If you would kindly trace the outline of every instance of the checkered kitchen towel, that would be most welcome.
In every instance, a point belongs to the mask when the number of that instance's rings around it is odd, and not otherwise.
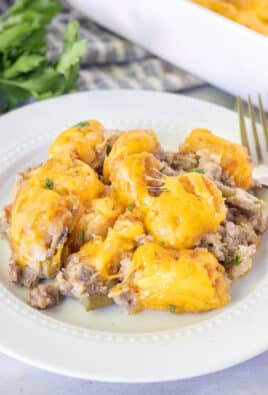
[[[149,89],[161,91],[176,91],[202,85],[201,81],[189,74],[153,56],[141,48],[97,25],[90,20],[85,16],[79,13],[71,7],[63,0],[64,9],[59,15],[55,17],[51,25],[48,35],[49,48],[52,58],[59,50],[63,41],[63,32],[69,20],[74,19],[79,20],[81,28],[81,37],[88,40],[88,45],[85,58],[84,59],[77,88],[79,90],[102,89]],[[11,0],[0,0],[0,12],[2,12],[14,2]]]

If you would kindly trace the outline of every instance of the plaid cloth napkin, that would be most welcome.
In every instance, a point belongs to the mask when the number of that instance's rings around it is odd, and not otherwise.
[[[188,73],[177,68],[160,59],[155,57],[140,47],[95,24],[85,16],[81,14],[71,7],[63,0],[64,9],[59,15],[54,18],[48,33],[48,39],[50,55],[53,58],[59,50],[63,41],[63,32],[69,20],[74,19],[79,20],[81,28],[81,37],[88,40],[88,45],[85,57],[82,66],[79,80],[77,90],[106,89],[150,89],[160,91],[169,91],[173,92],[202,85],[202,82]],[[0,0],[0,12],[2,12],[15,1],[10,0]]]

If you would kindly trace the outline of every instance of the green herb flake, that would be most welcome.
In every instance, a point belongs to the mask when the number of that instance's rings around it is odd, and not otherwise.
[[[112,149],[112,146],[108,145],[107,146],[106,151],[107,157],[109,155]]]
[[[45,188],[52,190],[54,186],[54,184],[52,180],[47,178],[48,179],[46,179],[44,184]]]
[[[165,241],[163,240],[161,240],[160,244],[163,246],[165,246]]]
[[[85,231],[83,231],[85,230],[81,231],[79,238],[81,243],[83,244],[85,241]]]
[[[241,257],[238,255],[236,255],[234,259],[234,265],[238,266],[239,264],[240,266],[241,261]]]
[[[229,264],[231,261],[230,250],[228,249],[227,248],[224,252],[225,257],[224,264]]]
[[[197,173],[202,174],[206,173],[204,171],[204,169],[198,168],[191,168],[184,171],[191,173],[193,172]]]
[[[133,207],[130,203],[127,207],[127,208],[129,211],[133,211]]]
[[[77,128],[79,129],[84,127],[89,126],[89,122],[87,121],[82,121],[78,123],[73,126]]]
[[[171,313],[175,313],[176,311],[176,305],[171,305],[169,306],[169,310]]]

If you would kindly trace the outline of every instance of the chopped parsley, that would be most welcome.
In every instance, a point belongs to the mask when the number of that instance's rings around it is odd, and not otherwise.
[[[133,211],[133,207],[130,203],[127,207],[127,208],[129,211]]]
[[[165,241],[163,240],[161,240],[160,244],[163,246],[165,246]]]
[[[52,180],[48,178],[46,179],[44,184],[45,188],[52,190],[54,186],[54,184]]]
[[[171,305],[169,306],[169,310],[171,313],[175,313],[176,311],[176,305]]]
[[[82,121],[74,125],[74,127],[79,128],[79,129],[84,127],[89,126],[89,122],[87,121]]]
[[[191,168],[184,171],[191,173],[192,172],[203,174],[205,173],[203,169],[199,168]]]
[[[107,145],[106,151],[107,157],[109,155],[112,149],[112,146],[111,145]]]
[[[79,238],[81,243],[84,243],[85,241],[85,231],[83,231],[85,230],[81,231]]]
[[[241,262],[241,257],[238,255],[236,255],[234,259],[234,265],[238,266]]]

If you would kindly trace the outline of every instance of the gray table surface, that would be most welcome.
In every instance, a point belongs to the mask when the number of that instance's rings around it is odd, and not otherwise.
[[[268,392],[268,352],[251,360],[239,365],[220,372],[192,379],[156,384],[120,384],[100,383],[64,377],[46,372],[14,360],[0,353],[0,395],[48,395],[52,394],[59,395],[93,395],[97,394],[110,395],[133,395],[137,394],[160,395],[184,394],[191,395],[224,395],[228,394],[233,395],[266,395]],[[183,93],[189,96],[217,103],[223,106],[234,109],[235,107],[235,98],[207,85],[200,88],[194,89]]]

